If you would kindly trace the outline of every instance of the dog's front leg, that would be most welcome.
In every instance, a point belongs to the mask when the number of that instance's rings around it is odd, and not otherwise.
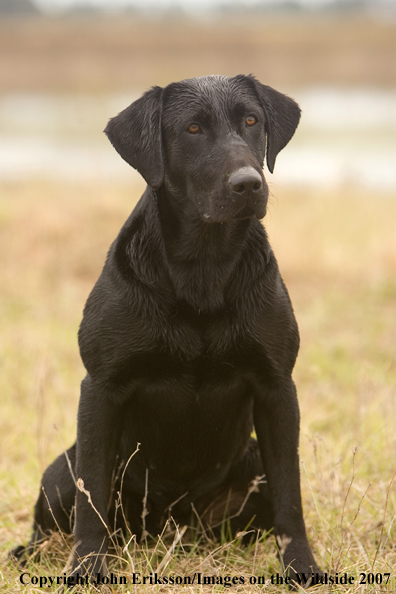
[[[319,571],[314,559],[308,541],[303,516],[300,486],[299,455],[298,451],[299,441],[299,409],[295,387],[291,378],[273,380],[271,387],[263,387],[256,396],[254,410],[254,422],[269,490],[272,502],[274,518],[274,533],[277,538],[285,568],[292,579],[296,578],[295,573],[300,573],[308,574]]]
[[[76,548],[73,569],[74,573],[106,574],[106,556],[110,534],[108,518],[108,506],[111,487],[111,480],[116,458],[119,430],[120,407],[116,405],[108,391],[104,389],[103,385],[96,384],[88,375],[82,382],[78,416],[76,463],[76,477],[77,485],[75,538]]]

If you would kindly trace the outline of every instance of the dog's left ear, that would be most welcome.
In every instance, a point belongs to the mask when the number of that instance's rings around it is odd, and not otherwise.
[[[266,116],[266,125],[267,141],[266,160],[269,171],[273,173],[276,157],[279,152],[285,147],[292,137],[298,125],[300,119],[301,111],[297,103],[292,99],[268,86],[263,85],[253,78],[262,106]]]
[[[152,188],[158,189],[162,183],[164,175],[164,167],[162,151],[161,126],[162,88],[157,86],[152,88],[132,104],[110,120],[104,131],[114,147],[124,160],[139,172]]]

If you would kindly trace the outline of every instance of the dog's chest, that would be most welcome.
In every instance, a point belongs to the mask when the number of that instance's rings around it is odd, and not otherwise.
[[[211,370],[216,370],[220,372],[227,363],[231,366],[238,360],[242,361],[247,351],[251,355],[253,349],[259,353],[261,346],[251,338],[251,333],[249,327],[243,324],[237,315],[230,310],[224,309],[212,313],[194,311],[183,303],[177,305],[174,311],[167,318],[161,329],[161,341],[168,355],[189,363],[195,362],[196,373],[207,373]]]
[[[154,351],[142,354],[140,367],[146,369],[145,377],[150,380],[151,388],[165,386],[167,391],[171,382],[177,393],[194,393],[194,398],[205,398],[205,394],[214,390],[233,391],[234,386],[238,385],[238,393],[258,370],[264,370],[266,358],[262,345],[253,337],[249,328],[238,322],[237,317],[226,310],[210,313],[197,313],[184,306],[180,306],[161,326],[161,338]]]

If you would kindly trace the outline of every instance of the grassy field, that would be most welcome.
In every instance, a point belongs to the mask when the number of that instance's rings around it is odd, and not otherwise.
[[[354,585],[336,587],[320,586],[314,591],[354,593],[373,592],[396,592],[396,550],[393,525],[396,516],[395,459],[396,397],[395,315],[396,295],[396,195],[380,195],[346,188],[335,192],[293,191],[272,187],[271,209],[265,222],[294,304],[303,342],[295,373],[302,414],[300,450],[303,498],[309,537],[320,566],[330,574],[347,574],[356,578]],[[62,449],[74,442],[79,385],[84,373],[78,354],[76,335],[84,302],[102,267],[108,247],[138,197],[143,186],[58,183],[39,181],[0,184],[1,303],[0,386],[2,401],[0,420],[0,592],[41,592],[53,589],[21,586],[18,571],[6,558],[8,549],[27,540],[42,471]],[[132,573],[185,576],[195,572],[215,576],[264,576],[267,581],[261,592],[282,592],[284,587],[268,584],[269,577],[279,570],[273,538],[262,540],[247,548],[237,542],[214,543],[203,539],[186,543],[171,526],[157,541],[138,546],[133,543],[114,560],[111,570],[132,580]],[[32,575],[62,575],[72,546],[71,539],[55,536],[43,552],[41,562],[32,562],[28,568]],[[222,592],[223,586],[185,586],[131,585],[115,587],[114,592]],[[393,576],[388,586],[358,585],[360,573],[388,574]],[[260,588],[247,584],[232,587],[232,591],[251,592]]]

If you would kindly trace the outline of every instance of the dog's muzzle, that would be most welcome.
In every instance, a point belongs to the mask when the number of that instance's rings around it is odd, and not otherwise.
[[[260,219],[265,216],[268,197],[268,189],[260,173],[250,166],[239,168],[231,174],[228,181],[232,194],[242,203],[242,207],[236,214],[234,218],[245,218],[255,216]]]

